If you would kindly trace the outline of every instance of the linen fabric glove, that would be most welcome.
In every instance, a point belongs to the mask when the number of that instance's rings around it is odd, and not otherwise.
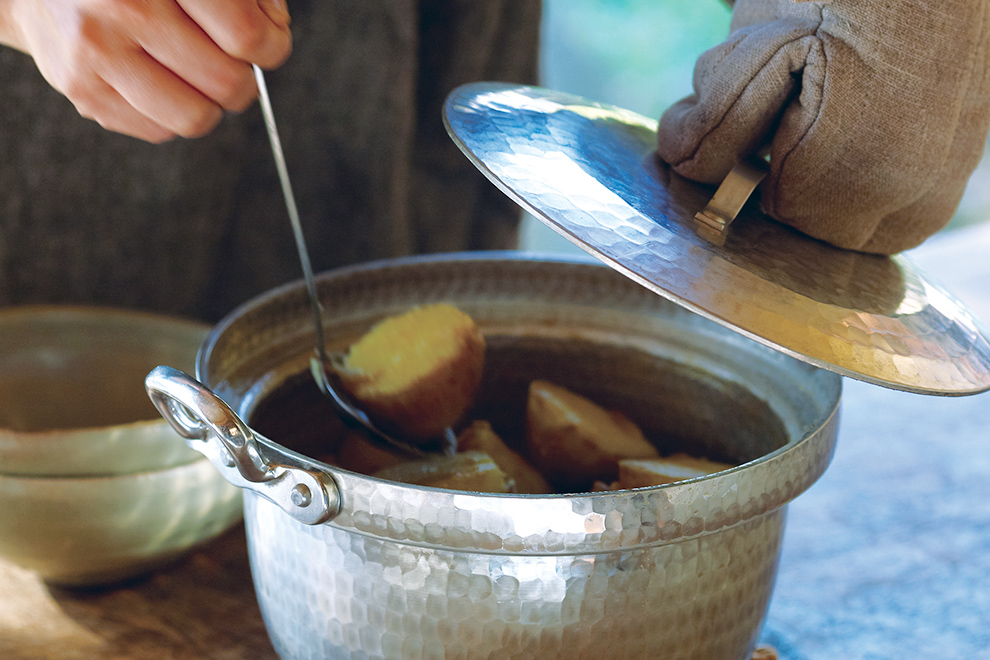
[[[671,106],[659,120],[658,154],[682,176],[706,183],[719,183],[737,162],[769,144],[770,168],[761,188],[761,205],[767,214],[809,235],[844,248],[890,255],[917,245],[946,224],[954,212],[986,143],[990,111],[990,0],[736,0],[728,39],[698,58],[694,74],[694,94]]]

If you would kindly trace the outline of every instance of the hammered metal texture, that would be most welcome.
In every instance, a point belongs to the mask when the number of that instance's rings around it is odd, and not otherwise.
[[[296,522],[267,501],[247,492],[245,509],[253,575],[265,622],[276,650],[283,659],[359,658],[458,659],[667,659],[744,660],[753,646],[769,601],[778,554],[784,510],[780,509],[718,533],[680,542],[598,553],[556,555],[485,553],[396,542],[343,530],[331,525],[309,527]],[[418,515],[428,525],[437,523],[436,509],[426,505]],[[603,510],[602,517],[618,517],[623,514]]]
[[[475,317],[487,338],[513,341],[535,336],[630,347],[741,386],[767,404],[780,419],[786,438],[737,468],[700,479],[635,491],[544,496],[498,495],[436,490],[384,481],[331,467],[260,436],[263,453],[270,461],[320,470],[341,489],[341,512],[332,522],[305,526],[253,493],[244,494],[248,542],[258,598],[274,645],[284,660],[327,658],[546,658],[744,660],[757,639],[773,586],[786,503],[810,486],[826,469],[835,445],[841,378],[764,347],[661,298],[591,259],[541,259],[514,253],[477,253],[413,258],[362,265],[322,275],[317,279],[330,347],[344,345],[380,318],[417,304],[445,299]],[[241,308],[215,328],[199,355],[198,376],[247,420],[254,405],[288,376],[305,370],[312,348],[309,308],[301,282],[269,293]],[[639,379],[663,376],[628,373],[649,404],[649,388]],[[731,447],[732,433],[712,440]]]
[[[842,250],[806,237],[766,217],[750,203],[731,226],[724,246],[705,240],[695,230],[694,214],[704,208],[715,190],[682,179],[656,158],[656,122],[623,110],[546,89],[493,83],[475,83],[456,89],[447,100],[444,119],[455,142],[499,188],[565,237],[650,289],[730,328],[817,366],[888,387],[932,394],[971,394],[990,389],[990,343],[986,329],[967,310],[904,257],[883,257]]]

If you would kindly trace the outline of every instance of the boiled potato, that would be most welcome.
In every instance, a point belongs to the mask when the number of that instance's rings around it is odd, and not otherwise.
[[[730,464],[713,461],[680,453],[663,458],[653,459],[628,459],[619,461],[619,471],[618,486],[622,489],[655,486],[707,475],[734,467]]]
[[[403,314],[387,318],[374,327],[350,348],[339,374],[344,386],[362,408],[381,425],[402,439],[413,442],[435,439],[460,420],[472,403],[479,387],[484,363],[485,341],[479,329],[468,315],[450,304],[434,304],[415,308]]]
[[[637,425],[619,412],[608,411],[584,397],[545,380],[536,380],[530,383],[526,416],[527,447],[530,459],[537,469],[558,489],[569,492],[589,489],[595,480],[610,482],[617,477],[619,460],[630,458],[654,458],[659,456],[655,447],[648,442]]]
[[[437,455],[421,460],[409,461],[377,471],[373,476],[405,483],[456,490],[496,493],[510,492],[514,485],[511,477],[502,470],[489,455],[481,452],[469,451],[452,455]]]
[[[391,451],[376,444],[367,439],[364,434],[357,431],[347,430],[339,442],[331,462],[336,465],[345,469],[364,474],[371,474],[379,470],[409,461],[409,457],[397,451]]]
[[[531,494],[548,494],[554,492],[547,480],[521,456],[506,445],[487,421],[476,420],[459,434],[457,440],[458,451],[481,451],[491,456],[495,463],[515,481],[515,488],[513,492]]]

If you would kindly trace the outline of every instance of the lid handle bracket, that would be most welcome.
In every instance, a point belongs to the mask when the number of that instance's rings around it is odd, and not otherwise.
[[[741,161],[735,165],[722,182],[705,208],[695,214],[699,234],[706,239],[723,246],[729,227],[757,187],[765,177],[768,170],[766,160],[761,158],[749,158]]]

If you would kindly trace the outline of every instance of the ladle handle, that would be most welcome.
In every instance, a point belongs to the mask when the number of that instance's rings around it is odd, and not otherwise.
[[[158,366],[147,375],[145,384],[149,397],[166,421],[185,439],[188,446],[206,456],[226,480],[234,485],[254,492],[264,497],[301,522],[308,524],[320,524],[333,518],[339,510],[340,501],[338,488],[328,474],[270,462],[262,454],[255,434],[228,405],[203,384],[181,371],[167,366]]]

